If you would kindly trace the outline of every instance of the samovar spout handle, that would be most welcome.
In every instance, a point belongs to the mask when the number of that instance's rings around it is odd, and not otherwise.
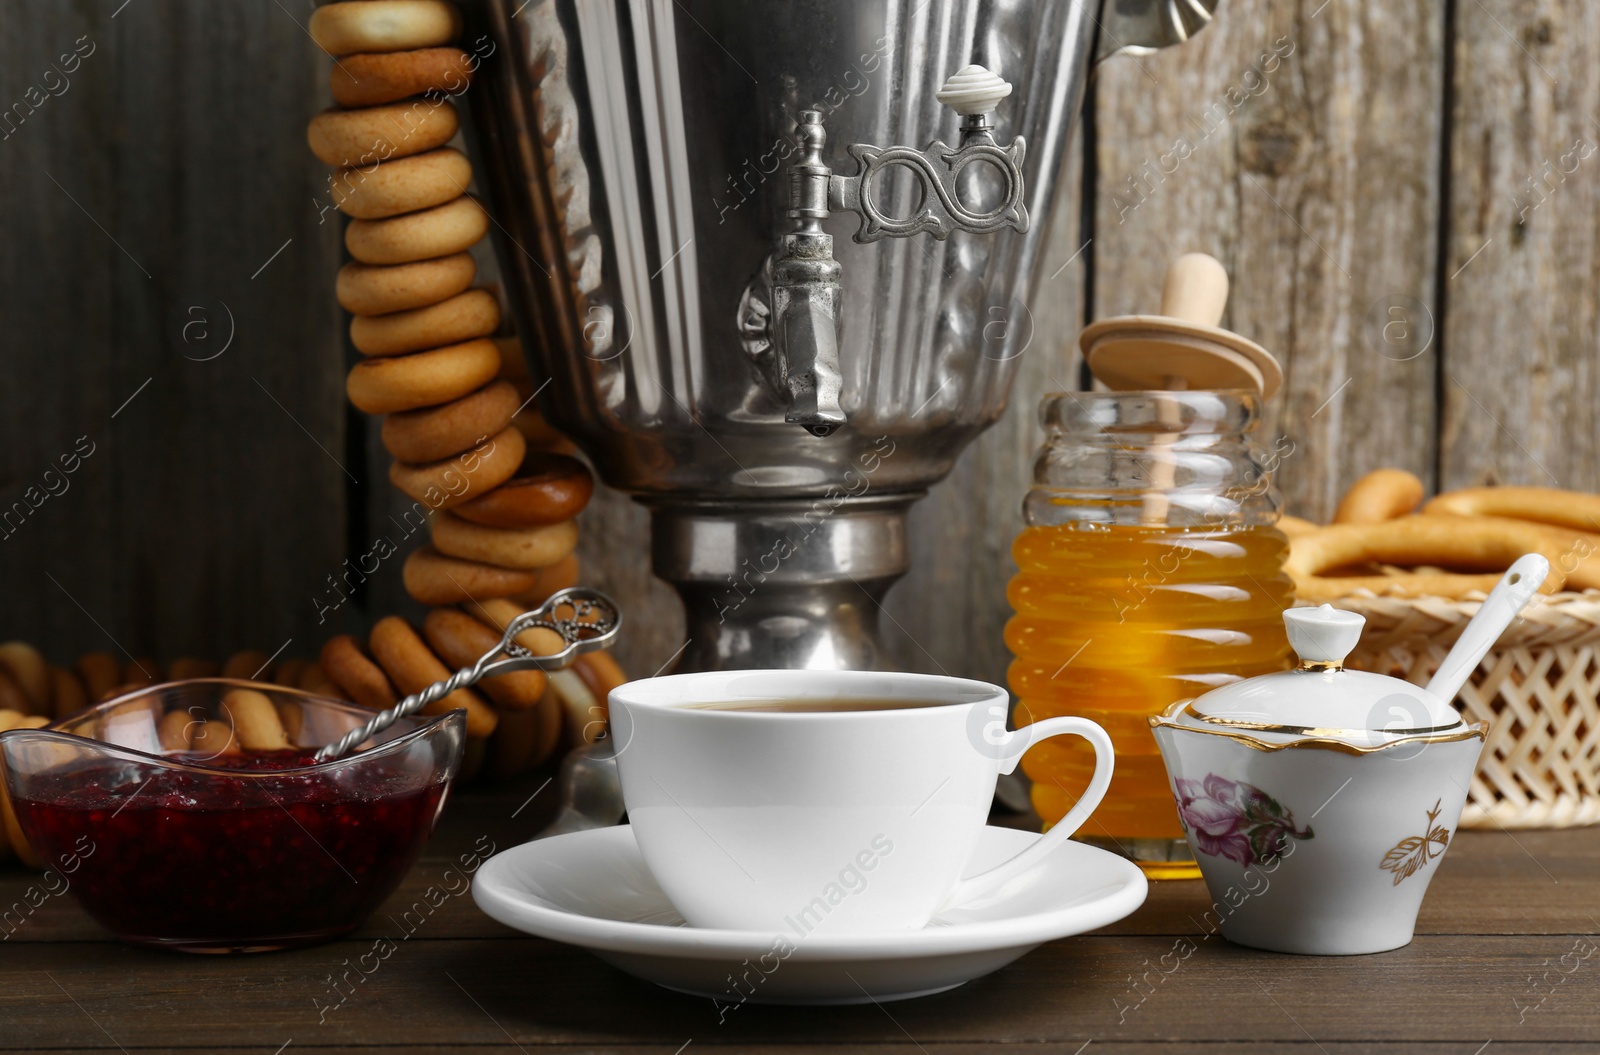
[[[803,153],[790,170],[792,230],[781,237],[780,250],[772,264],[771,339],[788,401],[785,421],[800,425],[816,437],[826,437],[846,421],[840,402],[841,378],[837,329],[842,297],[840,264],[834,259],[832,237],[821,230],[821,222],[829,213],[827,197],[831,172],[820,156],[826,139],[819,111],[802,111],[797,131]]]
[[[814,436],[827,437],[847,420],[840,405],[841,379],[837,330],[840,293],[838,264],[828,252],[826,260],[816,260],[808,275],[786,289],[787,304],[778,314],[774,336],[783,360],[789,403],[785,418],[788,423],[801,425]],[[786,264],[805,263],[791,258]]]
[[[951,76],[937,97],[961,115],[961,145],[953,148],[936,139],[923,150],[902,146],[881,147],[854,143],[847,148],[860,167],[854,176],[835,175],[822,157],[826,138],[820,110],[803,110],[796,125],[801,154],[789,169],[792,229],[782,235],[771,259],[770,315],[766,338],[775,354],[772,361],[788,404],[785,421],[801,425],[817,437],[827,436],[847,421],[841,406],[841,377],[838,332],[842,295],[840,264],[833,258],[833,240],[821,224],[834,211],[854,212],[862,219],[854,239],[863,244],[887,237],[907,237],[925,232],[942,241],[955,231],[991,233],[1007,228],[1025,233],[1029,225],[1022,168],[1026,143],[1020,135],[1004,148],[995,142],[990,115],[1013,88],[983,66],[969,65]],[[998,206],[976,213],[960,202],[956,180],[969,162],[981,158],[999,172],[1003,185]],[[877,201],[890,166],[903,166],[921,183],[923,205],[906,219],[892,217]]]

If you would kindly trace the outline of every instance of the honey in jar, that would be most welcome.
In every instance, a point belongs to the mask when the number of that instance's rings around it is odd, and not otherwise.
[[[1154,878],[1198,877],[1180,826],[1168,778],[1146,719],[1174,702],[1230,682],[1286,668],[1291,660],[1281,618],[1293,589],[1283,569],[1288,539],[1273,526],[1279,512],[1270,472],[1283,450],[1267,451],[1254,441],[1261,401],[1257,393],[1242,391],[1066,393],[1045,399],[1041,414],[1048,433],[1024,507],[1026,526],[1012,546],[1019,572],[1007,591],[1015,614],[1006,627],[1006,642],[1016,658],[1008,670],[1017,726],[1064,713],[1089,718],[1105,727],[1117,748],[1112,788],[1078,837],[1132,857]],[[1032,747],[1021,763],[1033,783],[1032,802],[1048,826],[1061,818],[1086,786],[1095,766],[1092,752],[1059,738]]]

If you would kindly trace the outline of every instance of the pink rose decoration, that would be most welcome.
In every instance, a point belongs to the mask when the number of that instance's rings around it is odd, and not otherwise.
[[[1275,858],[1287,848],[1290,839],[1310,839],[1314,835],[1309,825],[1303,832],[1295,829],[1292,814],[1259,788],[1209,773],[1203,781],[1180,777],[1176,781],[1175,796],[1181,824],[1193,840],[1197,852],[1233,860],[1246,867]]]

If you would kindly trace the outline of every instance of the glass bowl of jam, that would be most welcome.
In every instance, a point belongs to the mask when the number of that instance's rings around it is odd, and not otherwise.
[[[323,942],[353,930],[400,884],[433,830],[462,757],[465,712],[402,719],[340,759],[316,765],[313,752],[373,717],[360,707],[277,686],[222,679],[198,679],[141,688],[46,728],[0,733],[6,789],[22,832],[46,866],[71,867],[70,890],[94,919],[126,942],[192,952],[266,951]]]

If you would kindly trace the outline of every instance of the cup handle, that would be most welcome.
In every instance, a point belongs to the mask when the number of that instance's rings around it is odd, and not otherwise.
[[[1088,788],[1069,812],[1053,827],[1032,845],[1006,861],[980,874],[959,881],[941,904],[939,911],[952,908],[991,891],[1010,879],[1035,866],[1076,832],[1102,801],[1111,781],[1114,765],[1114,747],[1106,731],[1093,721],[1076,717],[1055,717],[1033,723],[1016,730],[1000,767],[1003,774],[1012,771],[1023,753],[1036,743],[1054,736],[1068,734],[1078,735],[1089,741],[1095,751],[1096,767]]]

